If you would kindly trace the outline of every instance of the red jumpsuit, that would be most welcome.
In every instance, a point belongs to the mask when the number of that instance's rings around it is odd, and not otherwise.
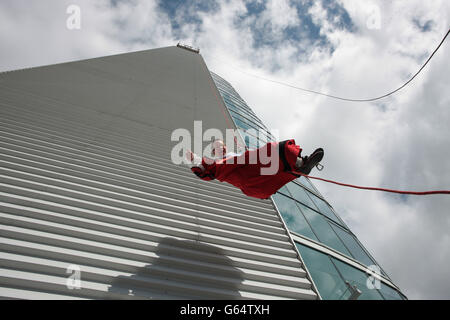
[[[205,170],[198,167],[191,168],[192,171],[200,178],[206,181],[216,179],[222,182],[227,182],[238,188],[248,196],[263,199],[268,198],[283,186],[289,182],[299,177],[291,172],[295,167],[296,160],[300,155],[302,149],[296,144],[294,139],[278,142],[271,142],[258,149],[248,150],[243,154],[227,158],[214,160],[214,162],[202,160],[202,164]],[[266,155],[270,158],[273,155],[276,159],[278,167],[274,174],[268,175],[261,174],[261,168],[268,168],[272,165],[260,157],[261,154]],[[256,158],[256,163],[249,161]]]

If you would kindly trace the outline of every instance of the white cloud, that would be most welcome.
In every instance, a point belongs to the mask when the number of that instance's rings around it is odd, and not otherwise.
[[[262,17],[258,22],[262,24],[267,24],[271,26],[272,32],[279,36],[281,35],[281,31],[286,28],[290,26],[296,26],[300,22],[298,17],[297,10],[289,4],[289,1],[285,0],[269,0],[266,4],[266,9],[263,13]]]
[[[378,95],[397,87],[410,77],[435,47],[447,30],[450,21],[450,2],[443,0],[427,2],[417,0],[389,2],[371,0],[371,6],[356,0],[339,0],[340,4],[347,10],[355,27],[355,33],[335,27],[336,21],[329,21],[324,7],[318,1],[308,12],[335,49],[331,54],[327,48],[312,45],[306,40],[300,43],[284,42],[281,36],[283,28],[303,23],[296,15],[296,10],[286,1],[270,1],[258,22],[248,18],[237,25],[234,18],[247,12],[244,3],[238,0],[222,1],[218,11],[198,14],[202,22],[200,28],[186,22],[182,27],[185,39],[175,39],[168,16],[159,10],[155,1],[125,1],[112,8],[107,0],[87,1],[42,1],[36,2],[13,0],[0,3],[0,70],[20,68],[176,44],[180,40],[199,46],[210,69],[227,79],[269,127],[280,130],[280,139],[295,138],[308,154],[320,145],[325,149],[324,170],[319,176],[356,184],[416,190],[448,189],[450,165],[448,147],[450,143],[450,96],[448,92],[450,65],[446,62],[450,49],[447,41],[422,73],[408,86],[394,96],[377,103],[347,103],[305,93],[246,75],[235,68],[302,87],[350,97],[363,98]],[[315,182],[320,191],[331,203],[357,236],[409,298],[450,298],[450,245],[449,196],[409,197],[405,200],[389,194],[343,188],[321,182]],[[65,28],[66,6],[73,3],[80,5],[83,17],[81,31],[70,31]],[[256,49],[252,25],[263,27],[269,25],[268,36],[278,41],[276,50],[267,46]],[[302,59],[293,59],[300,47],[307,53]],[[429,22],[430,30],[422,33],[418,26]],[[380,14],[379,29],[374,21],[378,9]]]

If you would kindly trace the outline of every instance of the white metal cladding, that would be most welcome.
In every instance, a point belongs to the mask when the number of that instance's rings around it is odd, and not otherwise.
[[[179,124],[167,122],[164,117],[179,112],[177,120],[203,119],[211,125],[218,125],[219,108],[205,110],[213,100],[207,71],[200,56],[175,47],[167,48],[0,74],[0,298],[28,299],[317,299],[285,228],[271,202],[249,198],[233,187],[217,182],[204,182],[197,178],[185,167],[172,164],[170,160],[172,128]],[[137,110],[137,97],[129,93],[148,79],[142,68],[154,68],[160,83],[145,90],[159,105]],[[74,264],[80,269],[81,289],[68,287]],[[116,99],[107,84],[94,81],[103,81],[131,96],[123,109],[116,106],[124,103],[122,95]],[[195,106],[190,110],[182,105],[181,98],[172,92],[180,92]],[[161,88],[165,81],[172,84],[174,74],[180,79],[175,86],[165,92]],[[185,113],[166,109],[167,105],[185,109]],[[74,98],[75,93],[83,97],[78,100]],[[97,79],[89,78],[94,73]]]

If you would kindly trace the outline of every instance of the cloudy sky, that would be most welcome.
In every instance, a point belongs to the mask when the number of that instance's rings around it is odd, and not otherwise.
[[[447,41],[422,73],[408,86],[395,95],[374,103],[349,103],[307,93],[255,77],[263,77],[310,89],[351,98],[367,98],[383,94],[399,86],[418,70],[446,33],[450,25],[450,2],[446,0],[398,0],[394,1],[374,0],[265,1],[252,0],[204,1],[110,0],[1,0],[0,5],[0,71],[10,70],[174,45],[179,41],[199,47],[210,69],[229,81],[269,128],[279,130],[281,139],[295,138],[308,154],[319,146],[325,148],[324,169],[318,176],[355,184],[418,191],[425,190],[450,189],[450,114],[449,65],[450,45]],[[403,196],[344,188],[316,181],[317,186],[393,280],[410,299],[450,299],[450,197],[445,195],[421,196]],[[70,21],[70,4],[80,8],[80,30]]]

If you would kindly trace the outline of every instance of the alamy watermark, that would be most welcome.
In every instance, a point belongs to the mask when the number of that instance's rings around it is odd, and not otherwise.
[[[381,29],[381,11],[379,6],[374,4],[369,6],[368,5],[367,11],[368,9],[368,17],[366,21],[366,27],[371,30],[377,30]]]
[[[233,164],[236,160],[236,164],[261,164],[261,175],[274,175],[278,172],[279,166],[279,156],[278,143],[267,144],[257,149],[253,152],[248,152],[246,156],[242,156],[245,150],[241,137],[245,141],[246,139],[264,141],[267,139],[264,131],[253,129],[244,130],[234,129],[225,129],[225,135],[222,130],[215,128],[210,128],[204,131],[202,121],[194,121],[194,132],[193,137],[190,130],[183,128],[179,128],[174,130],[171,135],[171,141],[179,142],[172,148],[171,155],[171,162],[177,165],[184,164],[190,164],[190,162],[186,157],[186,152],[191,151],[196,155],[204,159],[205,163],[211,164],[216,160],[213,156],[213,142],[219,140],[223,141],[227,149],[227,154],[233,154],[236,156],[226,158],[226,164]],[[278,130],[272,130],[272,135],[276,140],[278,137]],[[203,148],[204,142],[209,142],[205,148]]]
[[[367,288],[373,290],[373,289],[380,290],[381,288],[381,280],[380,282],[381,276],[381,270],[379,266],[375,265],[371,265],[366,269],[366,273],[368,276],[366,283]]]
[[[69,16],[66,21],[66,25],[67,29],[72,30],[77,30],[81,29],[81,8],[77,5],[72,4],[67,7],[66,12]]]
[[[70,274],[66,281],[66,287],[71,290],[76,289],[81,289],[81,269],[78,265],[72,264],[67,267],[66,272],[66,273]]]

